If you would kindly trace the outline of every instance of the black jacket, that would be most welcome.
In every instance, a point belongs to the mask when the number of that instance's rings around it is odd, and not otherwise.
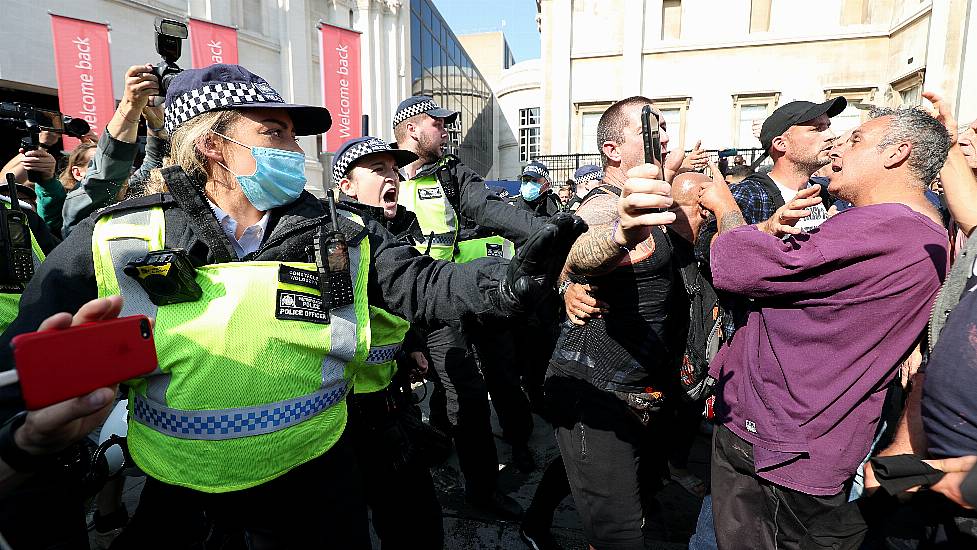
[[[461,265],[434,260],[395,238],[375,221],[365,219],[365,227],[350,223],[340,223],[351,245],[364,238],[369,239],[371,262],[368,281],[369,303],[399,316],[413,323],[436,324],[443,322],[457,323],[466,318],[483,316],[491,318],[505,315],[499,304],[498,288],[508,266],[504,260],[485,258]],[[92,231],[100,214],[159,206],[165,210],[165,247],[186,249],[197,264],[213,263],[214,258],[206,244],[195,235],[184,212],[168,194],[158,194],[126,201],[105,209],[76,226],[64,244],[53,250],[24,292],[18,317],[0,338],[0,371],[12,368],[10,341],[15,335],[35,330],[44,319],[58,312],[75,312],[85,303],[98,296],[92,256]],[[272,211],[263,245],[244,260],[291,261],[310,261],[307,250],[317,230],[329,217],[325,205],[309,193],[304,193],[297,201]]]
[[[528,201],[520,195],[512,199],[512,204],[520,209],[532,213],[535,217],[549,218],[563,209],[556,194],[550,189],[532,201]]]
[[[446,194],[461,217],[474,221],[474,224],[462,223],[463,227],[476,225],[511,241],[519,248],[522,244],[545,223],[528,212],[512,208],[501,198],[487,188],[482,177],[463,164],[456,157],[449,157],[444,163],[448,181],[440,180],[443,186],[447,184],[456,186],[454,194],[459,198],[451,201],[452,190],[445,189]],[[417,173],[416,177],[431,175],[437,171],[439,164],[430,164],[422,167]]]

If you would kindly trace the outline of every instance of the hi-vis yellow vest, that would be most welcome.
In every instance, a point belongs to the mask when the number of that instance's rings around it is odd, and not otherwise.
[[[18,316],[21,292],[4,292],[0,291],[0,332],[4,331],[13,321]],[[35,272],[39,269],[40,265],[45,259],[45,256],[31,231],[30,236],[32,251],[33,264]],[[0,204],[5,208],[9,208],[9,204],[5,200],[0,200]]]
[[[451,260],[454,255],[459,226],[459,222],[457,214],[445,195],[444,191],[436,176],[437,171],[447,162],[448,157],[443,157],[430,173],[401,183],[398,202],[408,210],[415,213],[423,236],[415,247],[421,252],[429,254],[433,258],[443,260]]]
[[[320,316],[318,289],[300,282],[305,279],[319,280],[313,263],[258,261],[207,265],[196,269],[196,280],[204,292],[201,300],[156,307],[135,280],[122,273],[126,264],[164,246],[164,215],[160,207],[107,214],[96,223],[92,243],[99,297],[121,293],[125,301],[123,315],[143,314],[156,319],[154,335],[160,368],[149,376],[130,382],[128,444],[135,462],[146,474],[167,483],[215,493],[239,490],[263,484],[328,451],[342,434],[347,416],[345,400],[351,381],[345,365],[364,362],[369,345],[369,310],[366,291],[370,261],[368,238],[349,245],[351,275],[354,287],[354,304],[331,310],[328,324]]]
[[[353,389],[355,394],[371,393],[385,389],[389,386],[397,369],[396,359],[403,346],[405,336],[410,327],[409,322],[382,309],[370,305],[369,310],[370,347],[363,363],[354,362],[347,365],[347,378],[353,378]]]

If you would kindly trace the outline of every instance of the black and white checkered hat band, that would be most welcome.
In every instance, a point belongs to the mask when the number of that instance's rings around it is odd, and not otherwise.
[[[232,106],[263,103],[284,103],[283,99],[266,82],[245,83],[232,82],[212,84],[192,90],[183,94],[168,104],[165,109],[165,128],[170,134],[178,127],[189,120],[203,113]]]
[[[536,175],[537,177],[541,177],[548,178],[549,176],[548,171],[541,167],[537,165],[528,165],[524,170],[523,175]]]
[[[400,111],[397,112],[393,120],[393,127],[395,128],[404,121],[414,116],[433,110],[440,108],[437,103],[432,100],[427,100],[409,106]]]
[[[584,175],[576,179],[575,183],[579,184],[588,182],[601,180],[603,177],[603,170],[595,170]]]
[[[378,138],[371,138],[371,139],[363,141],[352,146],[342,153],[333,166],[333,177],[334,181],[338,181],[346,176],[349,166],[358,159],[365,155],[380,152],[387,152],[391,150],[388,144],[384,141]]]

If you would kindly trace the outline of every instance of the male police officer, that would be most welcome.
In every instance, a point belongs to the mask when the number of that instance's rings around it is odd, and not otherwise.
[[[574,172],[573,179],[575,187],[575,194],[566,206],[566,211],[571,212],[575,212],[582,202],[588,195],[592,189],[600,185],[600,183],[604,176],[602,169],[595,165],[583,165]]]
[[[511,201],[516,207],[531,212],[536,216],[549,217],[562,209],[558,198],[552,190],[548,169],[542,162],[533,161],[524,168],[521,179],[520,194]]]
[[[442,108],[429,96],[414,96],[401,102],[396,111],[393,123],[398,148],[414,152],[420,158],[403,169],[408,180],[402,183],[398,202],[417,215],[419,250],[439,259],[455,259],[472,256],[467,249],[474,243],[485,247],[485,255],[490,255],[492,242],[459,241],[459,230],[464,217],[520,246],[544,222],[528,212],[512,208],[486,188],[482,178],[454,156],[443,154],[448,137],[444,125],[454,123],[459,113]],[[432,364],[447,392],[454,391],[458,405],[450,404],[456,426],[453,431],[460,464],[466,480],[466,496],[471,504],[510,518],[518,517],[522,511],[514,500],[497,492],[498,460],[492,433],[486,383],[491,387],[495,405],[508,440],[524,444],[533,426],[528,401],[517,384],[500,369],[492,369],[493,361],[484,362],[486,378],[482,377],[465,335],[455,327],[446,327],[429,333],[427,343]]]

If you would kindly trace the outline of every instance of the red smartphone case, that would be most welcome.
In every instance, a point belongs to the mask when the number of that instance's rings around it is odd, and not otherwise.
[[[54,330],[22,334],[13,338],[12,343],[22,394],[28,410],[34,410],[89,393],[96,389],[148,374],[156,369],[158,365],[151,324],[145,316],[132,316],[123,318],[85,324],[62,330]]]

